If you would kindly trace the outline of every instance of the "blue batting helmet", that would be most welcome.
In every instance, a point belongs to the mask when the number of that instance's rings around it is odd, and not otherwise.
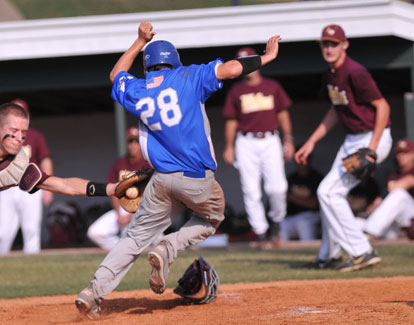
[[[143,58],[144,70],[147,72],[150,67],[160,64],[166,64],[170,65],[174,68],[178,68],[178,67],[182,66],[178,52],[172,43],[164,40],[159,40],[150,43],[145,49]]]

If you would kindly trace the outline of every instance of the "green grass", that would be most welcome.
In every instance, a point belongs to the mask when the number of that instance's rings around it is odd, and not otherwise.
[[[343,273],[333,270],[311,270],[300,267],[306,262],[312,259],[316,255],[317,249],[285,249],[266,251],[250,249],[242,250],[206,249],[195,251],[189,250],[181,253],[172,266],[169,281],[169,287],[175,287],[179,278],[194,259],[201,255],[210,263],[214,265],[220,277],[222,283],[255,282],[280,281],[298,279],[347,278],[360,277],[386,277],[402,275],[414,275],[414,246],[380,246],[378,251],[384,261],[377,266],[350,273]],[[72,255],[56,256],[46,255],[38,256],[4,257],[0,258],[0,298],[68,294],[73,294],[78,292],[88,284],[104,255]],[[116,290],[148,289],[148,277],[151,269],[143,255],[136,262],[130,271],[120,284]]]
[[[98,15],[124,13],[143,12],[169,10],[190,9],[228,6],[232,5],[232,0],[158,0],[154,1],[134,0],[41,0],[10,0],[22,13],[26,19],[35,19],[65,17],[91,15]],[[292,2],[300,0],[239,0],[240,5],[264,4],[268,3],[287,2]]]

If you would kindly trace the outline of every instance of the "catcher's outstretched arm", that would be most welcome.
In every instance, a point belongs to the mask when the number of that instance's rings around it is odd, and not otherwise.
[[[71,196],[87,196],[87,187],[90,181],[84,179],[78,178],[62,178],[54,176],[50,176],[41,184],[37,185],[38,188],[56,193],[57,194],[63,194]],[[109,196],[113,196],[115,194],[115,190],[117,183],[106,183],[105,195]]]

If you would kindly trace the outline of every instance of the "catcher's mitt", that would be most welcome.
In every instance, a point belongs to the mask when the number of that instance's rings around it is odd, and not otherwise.
[[[135,172],[127,176],[127,177],[120,181],[115,190],[115,196],[119,198],[121,206],[129,213],[135,213],[139,206],[144,190],[150,179],[154,171],[152,168],[146,168]],[[135,194],[132,190],[133,196],[129,196],[128,190],[134,187],[136,188]]]
[[[362,181],[366,181],[370,177],[372,176],[376,168],[376,164],[377,154],[372,150],[368,148],[362,148],[342,159],[343,164],[347,171],[354,176]]]
[[[219,277],[213,266],[210,266],[201,255],[199,259],[195,259],[193,263],[189,266],[182,277],[178,281],[179,285],[174,289],[174,293],[178,294],[184,298],[186,303],[204,304],[214,301],[216,298],[220,282]]]

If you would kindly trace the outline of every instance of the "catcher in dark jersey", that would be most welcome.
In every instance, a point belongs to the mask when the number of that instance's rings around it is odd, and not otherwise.
[[[39,189],[47,190],[55,193],[73,196],[113,196],[115,192],[116,183],[105,184],[92,182],[81,178],[62,178],[48,175],[44,172],[34,163],[29,163],[29,159],[22,148],[29,125],[29,117],[27,112],[19,105],[12,103],[0,104],[0,190],[6,190],[11,187],[18,186],[24,191],[31,193],[35,192]]]
[[[321,139],[340,121],[345,130],[346,137],[338,152],[331,169],[318,188],[318,197],[321,209],[323,232],[322,244],[318,256],[314,261],[316,267],[322,268],[339,264],[342,258],[342,247],[349,255],[350,259],[339,265],[338,269],[343,272],[355,270],[379,263],[381,260],[374,250],[358,225],[346,198],[348,192],[358,184],[360,180],[348,173],[342,163],[342,158],[362,148],[369,148],[377,154],[377,163],[382,162],[390,152],[392,145],[392,140],[390,130],[390,108],[368,71],[361,65],[347,56],[347,50],[349,43],[342,28],[337,25],[330,25],[323,29],[322,36],[319,41],[323,57],[330,67],[323,76],[322,92],[325,97],[330,99],[331,107],[320,124],[301,148],[295,153],[295,160],[299,163],[306,163],[309,155],[313,150],[316,143]]]
[[[41,229],[43,210],[43,205],[48,207],[53,199],[53,193],[40,190],[33,194],[21,191],[17,186],[7,191],[0,192],[0,254],[8,254],[11,249],[19,228],[21,228],[23,239],[23,252],[27,254],[35,254],[40,252],[41,248]],[[29,158],[29,162],[34,163],[48,175],[53,175],[53,163],[51,158],[51,154],[44,136],[41,132],[29,126],[22,149]],[[30,114],[28,103],[21,99],[16,99],[11,102],[21,106]]]

